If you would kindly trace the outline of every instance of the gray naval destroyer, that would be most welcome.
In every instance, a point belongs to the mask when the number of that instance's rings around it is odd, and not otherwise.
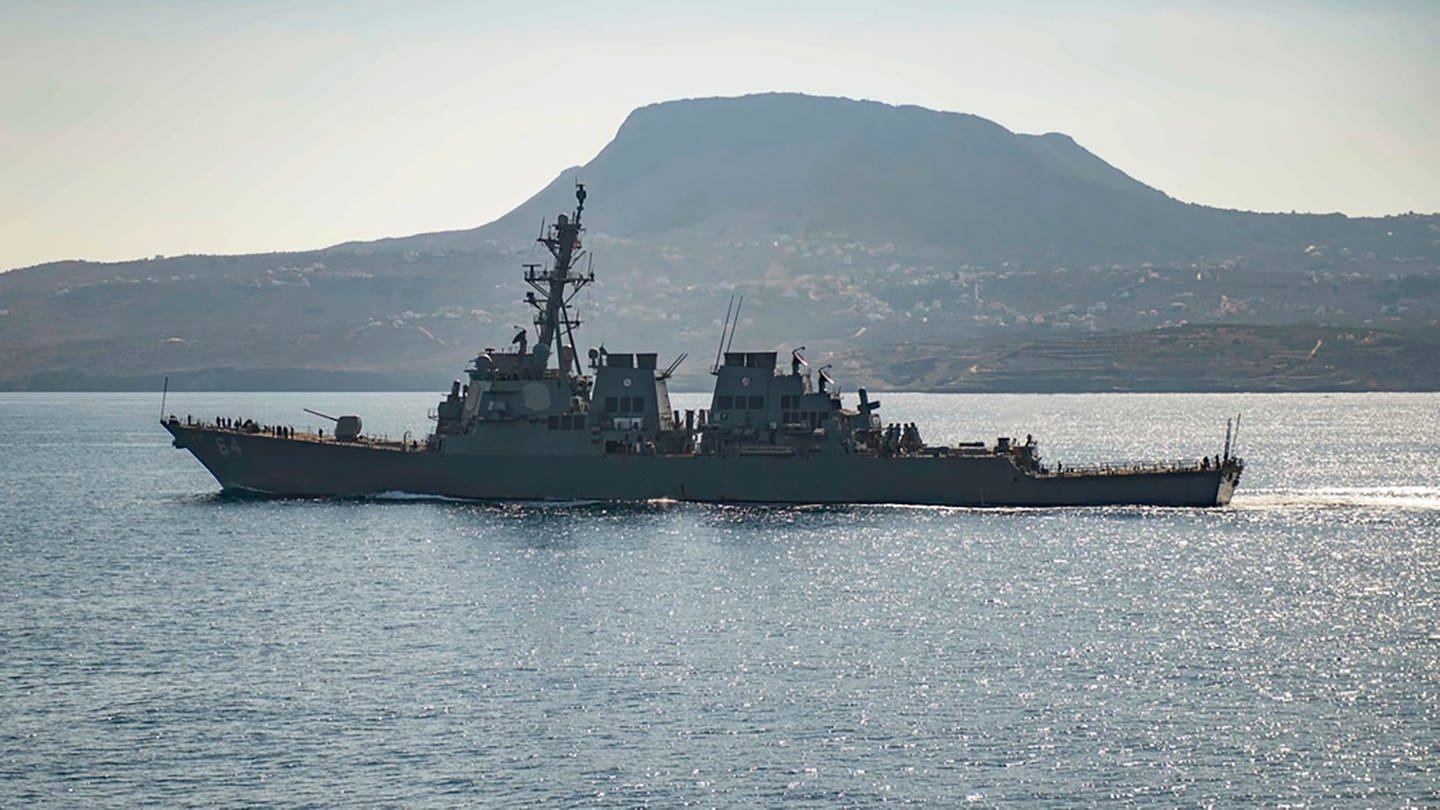
[[[661,369],[656,353],[588,351],[588,371],[580,364],[572,299],[595,275],[577,272],[586,189],[577,184],[575,209],[544,229],[538,241],[551,253],[551,263],[526,265],[524,279],[531,288],[524,299],[534,311],[535,344],[523,329],[506,351],[485,349],[437,405],[434,431],[422,441],[391,441],[365,435],[358,415],[336,417],[331,430],[311,433],[239,419],[196,420],[161,417],[176,447],[190,450],[226,491],[275,496],[350,497],[402,493],[485,500],[661,500],[737,503],[880,503],[977,507],[1138,505],[1212,507],[1229,503],[1244,463],[1232,454],[1229,429],[1223,453],[1197,461],[1079,466],[1043,463],[1032,439],[936,446],[924,443],[915,424],[884,424],[863,388],[854,407],[846,407],[826,370],[812,376],[798,350],[791,354],[788,370],[777,366],[777,351],[729,351],[723,328],[710,408],[680,412],[671,408],[667,383],[676,364]]]

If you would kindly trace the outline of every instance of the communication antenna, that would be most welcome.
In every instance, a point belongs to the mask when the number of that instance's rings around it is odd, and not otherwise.
[[[165,415],[165,406],[168,393],[168,375],[165,375],[162,390],[162,400],[160,408],[160,417],[163,422]]]
[[[681,353],[657,378],[663,380],[670,378],[674,372],[688,357],[688,353]]]
[[[725,346],[725,351],[729,353],[740,318],[740,312],[744,298],[742,294],[738,300],[735,307],[735,312],[733,320],[731,324],[729,339]]]
[[[717,348],[717,352],[711,373],[713,374],[717,373],[720,366],[721,354],[725,350],[726,338],[730,320],[735,304],[736,295],[732,294],[722,326],[722,330]]]

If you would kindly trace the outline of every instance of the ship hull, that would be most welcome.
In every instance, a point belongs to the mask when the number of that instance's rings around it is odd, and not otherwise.
[[[1113,470],[1056,474],[1024,472],[1006,455],[944,456],[834,456],[604,455],[564,456],[451,454],[436,450],[277,437],[166,422],[177,446],[189,450],[214,476],[224,490],[280,496],[356,497],[398,492],[479,500],[672,500],[723,503],[881,503],[978,507],[1037,507],[1126,505],[1210,507],[1227,505],[1239,479],[1239,467]]]

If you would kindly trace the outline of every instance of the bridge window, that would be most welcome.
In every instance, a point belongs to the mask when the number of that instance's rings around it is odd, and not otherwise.
[[[561,430],[565,431],[580,430],[584,429],[586,421],[586,414],[561,414],[559,415],[552,415],[547,418],[547,427],[551,430]]]
[[[753,410],[764,410],[764,399],[763,395],[753,395],[748,398],[748,409]]]
[[[618,411],[617,398],[613,396],[605,397],[604,404],[604,411],[607,413],[615,413]]]
[[[730,395],[720,395],[716,397],[716,403],[715,408],[718,410],[728,410],[734,407],[733,397]]]

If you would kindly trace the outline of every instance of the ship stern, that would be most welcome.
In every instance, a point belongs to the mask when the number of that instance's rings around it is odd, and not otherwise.
[[[1238,486],[1240,478],[1244,468],[1244,461],[1238,458],[1233,458],[1226,461],[1221,465],[1215,505],[1223,507],[1229,505]]]

